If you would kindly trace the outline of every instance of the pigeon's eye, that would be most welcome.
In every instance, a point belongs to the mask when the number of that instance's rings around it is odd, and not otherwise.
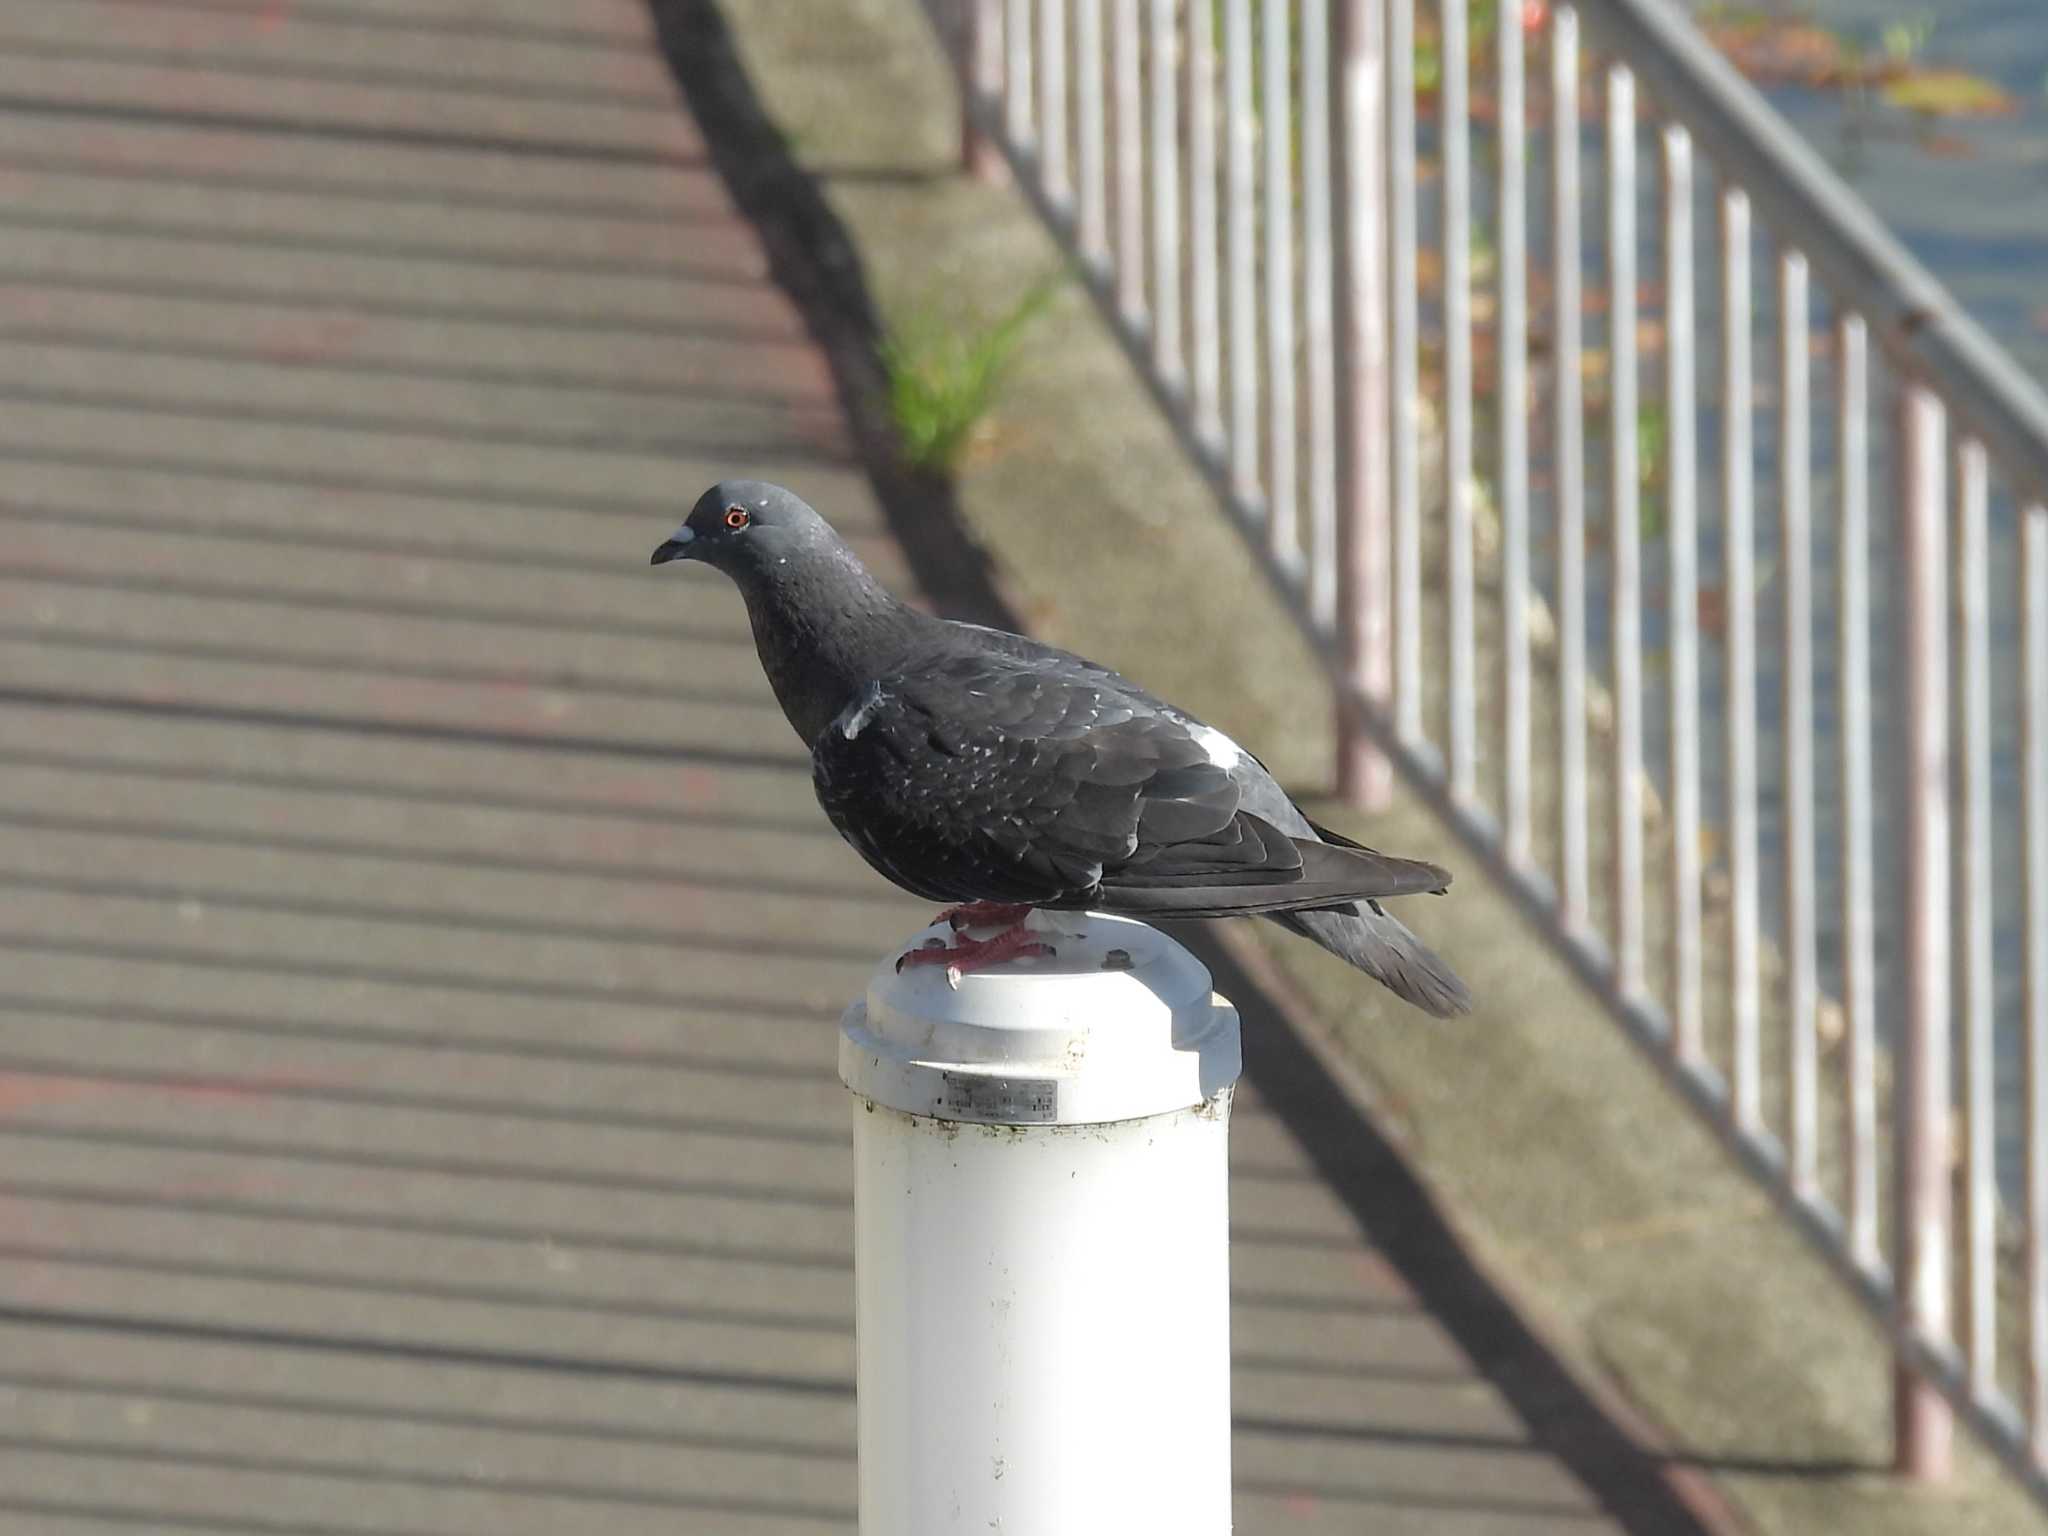
[[[747,528],[751,521],[750,514],[743,508],[734,505],[726,510],[723,520],[728,528],[737,531]]]

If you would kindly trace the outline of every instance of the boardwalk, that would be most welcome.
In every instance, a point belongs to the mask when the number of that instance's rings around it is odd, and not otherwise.
[[[849,448],[824,368],[713,173],[633,0],[46,0],[0,17],[0,1406],[0,1531],[475,1536],[579,1532],[814,1536],[853,1529],[849,1138],[831,1023],[875,956],[923,915],[868,876],[821,822],[799,750],[760,681],[735,598],[707,573],[649,572],[645,555],[705,482],[740,467],[799,483],[893,580],[908,578]],[[1408,1290],[1255,1090],[1235,1135],[1239,1530],[1591,1534],[1617,1527]]]

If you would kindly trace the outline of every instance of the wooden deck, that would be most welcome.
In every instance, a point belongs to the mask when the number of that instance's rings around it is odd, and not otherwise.
[[[0,17],[0,1531],[425,1536],[585,1532],[806,1536],[853,1529],[849,1137],[832,1024],[873,958],[923,915],[863,871],[815,810],[800,749],[765,692],[734,596],[707,572],[649,571],[645,558],[706,482],[742,469],[796,483],[898,581],[907,571],[850,451],[825,367],[716,178],[634,0],[36,0]],[[1247,1093],[1235,1136],[1238,1529],[1249,1532],[1590,1533],[1617,1528],[1383,1259],[1277,1115]]]

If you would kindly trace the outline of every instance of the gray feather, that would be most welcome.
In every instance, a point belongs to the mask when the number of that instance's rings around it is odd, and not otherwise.
[[[1443,960],[1408,928],[1373,902],[1347,908],[1288,912],[1269,914],[1270,920],[1312,941],[1378,980],[1402,998],[1439,1018],[1466,1014],[1473,1004],[1469,991]]]

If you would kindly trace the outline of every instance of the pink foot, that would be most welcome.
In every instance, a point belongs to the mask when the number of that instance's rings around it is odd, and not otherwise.
[[[1032,909],[1029,905],[979,901],[966,903],[945,909],[934,918],[934,925],[945,923],[957,932],[968,928],[991,927],[1007,928],[1019,924]]]
[[[899,973],[909,966],[944,964],[950,985],[957,986],[962,975],[991,968],[1013,958],[1055,954],[1053,947],[1037,939],[1019,921],[986,940],[958,937],[949,945],[937,944],[907,951],[898,958],[895,968]]]

